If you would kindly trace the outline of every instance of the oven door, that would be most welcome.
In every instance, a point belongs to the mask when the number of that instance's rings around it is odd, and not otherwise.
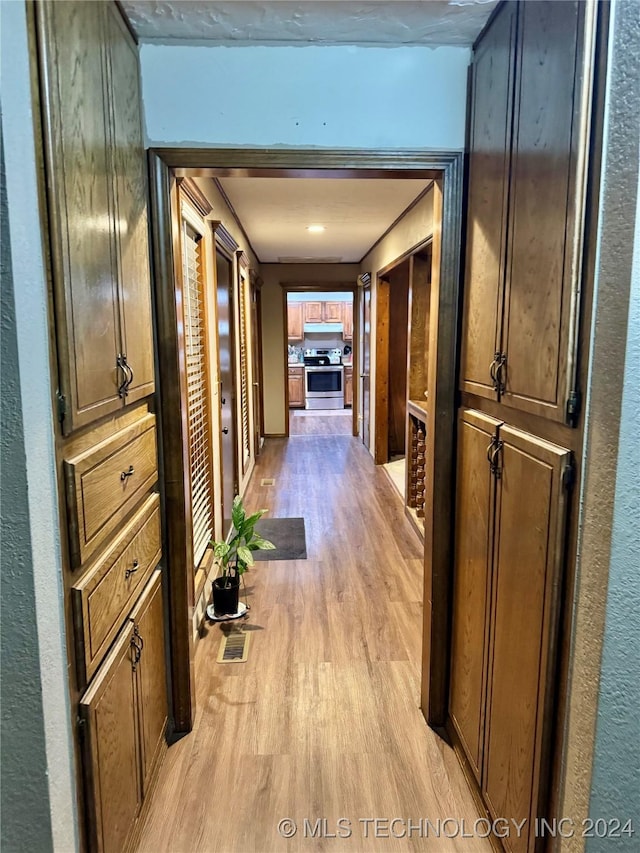
[[[305,392],[307,398],[338,398],[344,396],[343,383],[343,369],[341,365],[340,367],[305,367]]]

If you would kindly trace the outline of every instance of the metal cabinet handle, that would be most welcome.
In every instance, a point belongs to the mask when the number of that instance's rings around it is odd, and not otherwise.
[[[125,574],[125,580],[127,580],[135,573],[139,570],[139,563],[138,559],[135,559],[131,568],[126,569]]]
[[[490,365],[490,373],[491,383],[494,391],[498,391],[498,383],[496,373],[497,368],[500,362],[501,354],[499,351],[495,351],[493,360]]]
[[[129,389],[132,384],[134,380],[134,374],[133,370],[131,366],[127,361],[125,355],[124,360],[124,368],[128,371],[129,375],[128,381],[126,385],[126,393],[128,394]]]
[[[506,373],[507,357],[505,353],[500,353],[496,373],[496,389],[500,395],[505,394],[506,386]]]
[[[126,471],[121,472],[120,479],[121,481],[125,481],[126,479],[134,474],[134,466],[130,465],[128,470]]]
[[[121,370],[124,376],[123,380],[118,387],[118,394],[120,398],[126,397],[128,393],[129,375],[127,370],[126,355],[118,353],[116,361],[117,367]]]
[[[498,458],[503,446],[503,441],[500,440],[496,442],[490,461],[492,472],[495,476],[498,480],[501,476],[501,469],[499,463]]]
[[[137,644],[135,633],[130,640],[130,646],[133,651],[133,656],[132,667],[133,671],[136,671],[137,666],[141,659],[142,647]]]
[[[491,441],[487,448],[487,460],[491,466],[493,450],[497,442],[497,435],[493,434],[491,437]]]
[[[139,632],[139,627],[136,623],[136,625],[134,625],[134,637],[138,640],[140,645],[139,646],[140,652],[142,652],[144,647],[144,641]]]

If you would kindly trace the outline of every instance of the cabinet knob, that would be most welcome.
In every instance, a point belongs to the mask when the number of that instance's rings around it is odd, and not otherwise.
[[[130,465],[128,470],[126,471],[121,472],[120,479],[121,481],[125,481],[126,479],[134,474],[134,466]]]
[[[229,431],[228,427],[223,427],[222,429],[222,433],[226,435],[230,432]]]

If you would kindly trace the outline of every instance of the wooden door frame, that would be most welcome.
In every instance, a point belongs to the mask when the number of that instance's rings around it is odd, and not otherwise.
[[[355,316],[358,292],[357,281],[352,283],[347,281],[341,282],[316,282],[302,283],[280,282],[282,294],[283,317],[285,338],[287,342],[288,317],[287,300],[287,294],[291,292],[307,292],[311,293],[328,292],[352,293],[352,309]],[[288,358],[285,344],[284,352],[285,370],[284,406],[285,438],[290,436],[289,421]],[[357,393],[352,388],[352,435],[357,436]],[[353,322],[352,353],[352,377],[358,366],[358,356],[354,352],[353,341],[356,337],[358,330],[358,323],[354,315]]]
[[[178,367],[179,352],[175,340],[165,338],[167,321],[175,318],[175,305],[171,305],[175,251],[172,241],[172,194],[177,176],[219,177],[241,173],[247,177],[410,178],[434,179],[434,241],[430,338],[437,356],[430,367],[429,419],[433,427],[429,432],[427,475],[432,511],[425,520],[425,570],[421,708],[430,726],[441,727],[446,722],[449,658],[450,589],[454,484],[456,374],[460,283],[464,155],[462,151],[432,151],[419,149],[358,151],[351,149],[284,149],[165,148],[149,150],[157,357],[160,390],[161,478],[167,523],[167,495],[171,495],[175,527],[185,507],[183,454],[166,452],[172,441],[183,441],[185,427],[179,409],[175,410],[164,400],[173,394],[171,380],[179,382]],[[193,654],[189,602],[190,586],[183,567],[184,536],[167,542],[167,577],[171,688],[175,731],[190,731],[195,710],[195,690],[192,676]],[[433,493],[434,482],[438,483],[437,503]]]

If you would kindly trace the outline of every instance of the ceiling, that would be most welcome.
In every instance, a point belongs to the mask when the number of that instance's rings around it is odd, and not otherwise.
[[[416,2],[401,0],[358,2],[350,0],[317,0],[262,2],[247,0],[228,0],[221,2],[206,0],[122,0],[121,4],[138,38],[143,41],[237,44],[289,44],[293,43],[383,45],[472,45],[496,5],[498,0],[423,0]]]
[[[274,44],[445,45],[472,45],[488,19],[498,0],[445,0],[353,2],[349,0],[316,0],[261,2],[250,0],[229,0],[220,3],[209,0],[122,0],[121,5],[140,41],[201,44]],[[218,180],[240,220],[261,262],[359,262],[371,247],[427,186],[427,179],[321,179],[225,177]],[[326,225],[322,234],[310,234],[305,226],[316,223]]]
[[[431,181],[410,179],[320,179],[228,177],[219,179],[219,183],[241,222],[258,257],[261,262],[302,263],[340,263],[359,262],[377,240],[429,185]],[[326,230],[321,233],[310,233],[306,226],[313,224],[324,225]]]

